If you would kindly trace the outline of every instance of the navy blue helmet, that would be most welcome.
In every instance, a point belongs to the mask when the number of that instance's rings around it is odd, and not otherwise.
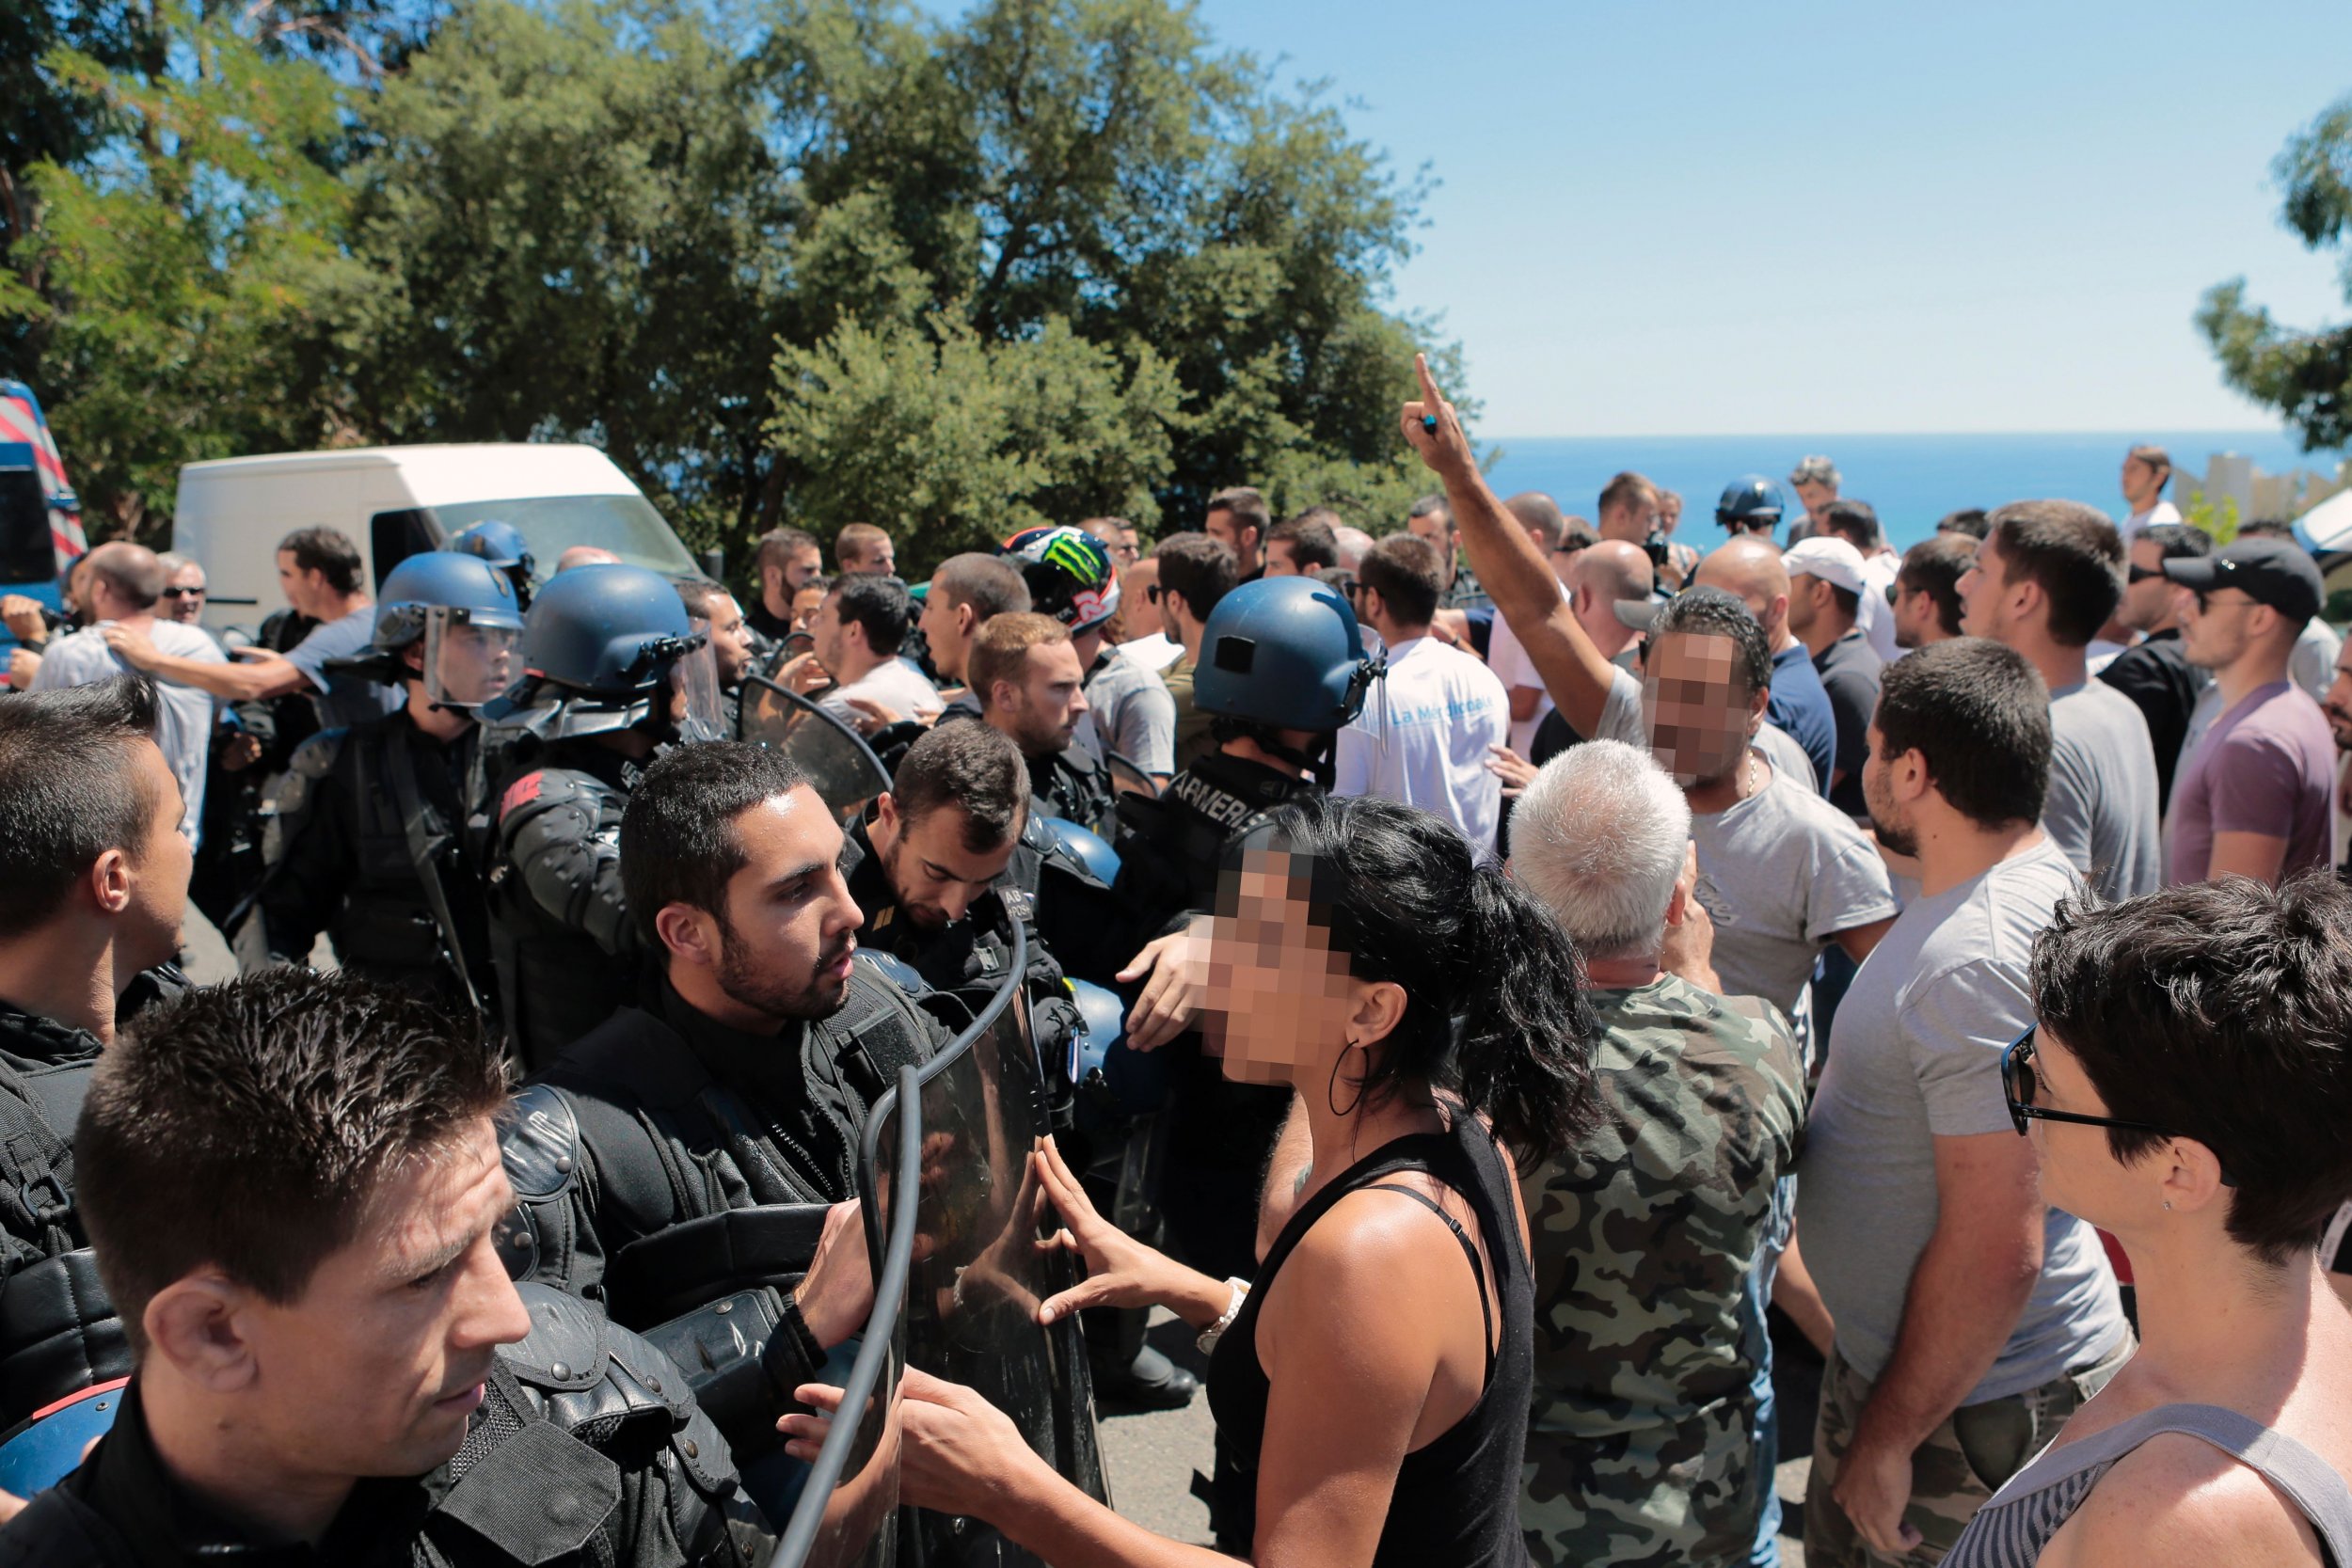
[[[1292,577],[1244,582],[1220,599],[1206,622],[1200,663],[1194,677],[1194,701],[1199,710],[1275,728],[1321,733],[1336,732],[1357,717],[1372,682],[1385,674],[1385,657],[1366,654],[1355,612],[1336,591],[1315,578]]]
[[[1764,475],[1751,474],[1730,483],[1723,493],[1715,515],[1719,525],[1732,531],[1770,531],[1777,526],[1785,514],[1785,502],[1778,485]]]

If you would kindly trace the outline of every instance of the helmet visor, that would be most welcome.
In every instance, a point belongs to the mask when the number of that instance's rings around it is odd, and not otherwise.
[[[521,673],[519,626],[474,623],[466,610],[437,606],[426,609],[422,677],[427,697],[432,703],[448,707],[475,707],[504,692]]]
[[[709,635],[709,622],[697,618],[690,622],[691,649],[679,657],[672,666],[669,680],[674,721],[681,738],[691,743],[724,738],[723,710],[716,656]]]

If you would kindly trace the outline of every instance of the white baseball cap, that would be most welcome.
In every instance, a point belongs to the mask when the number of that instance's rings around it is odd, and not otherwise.
[[[1864,559],[1854,546],[1843,538],[1819,534],[1795,543],[1783,552],[1783,565],[1791,578],[1801,575],[1810,576],[1859,595],[1867,592]]]

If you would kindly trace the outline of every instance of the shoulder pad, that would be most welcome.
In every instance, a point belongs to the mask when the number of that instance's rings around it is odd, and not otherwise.
[[[289,761],[289,770],[307,779],[321,780],[331,774],[349,731],[346,727],[321,731],[305,740],[296,748]]]
[[[597,1307],[540,1283],[525,1283],[516,1286],[529,1312],[532,1332],[521,1341],[501,1347],[497,1354],[521,1382],[545,1393],[573,1393],[592,1388],[604,1380],[610,1353],[610,1323]]]
[[[580,1128],[572,1105],[560,1090],[544,1083],[528,1085],[517,1094],[508,1112],[511,1118],[501,1140],[504,1171],[518,1198],[543,1201],[565,1193],[576,1178],[580,1160]]]

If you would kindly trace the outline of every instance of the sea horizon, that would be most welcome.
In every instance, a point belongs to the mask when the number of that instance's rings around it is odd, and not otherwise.
[[[1684,496],[1680,538],[1703,547],[1716,532],[1711,514],[1724,486],[1747,473],[1761,473],[1781,485],[1793,514],[1797,503],[1786,477],[1800,457],[1827,454],[1841,469],[1843,496],[1871,503],[1897,549],[1927,536],[1948,512],[2026,499],[2074,499],[2121,518],[2126,510],[2118,486],[2122,460],[2129,447],[2149,441],[2168,449],[2176,477],[2166,497],[2183,504],[2189,489],[2202,483],[2212,457],[2227,453],[2249,458],[2264,475],[2307,471],[2332,478],[2344,451],[2303,452],[2296,437],[2277,429],[2219,427],[2201,429],[1665,436],[1482,436],[1502,456],[1488,467],[1488,479],[1502,494],[1544,490],[1571,514],[1592,517],[1599,489],[1615,473],[1629,467]]]

